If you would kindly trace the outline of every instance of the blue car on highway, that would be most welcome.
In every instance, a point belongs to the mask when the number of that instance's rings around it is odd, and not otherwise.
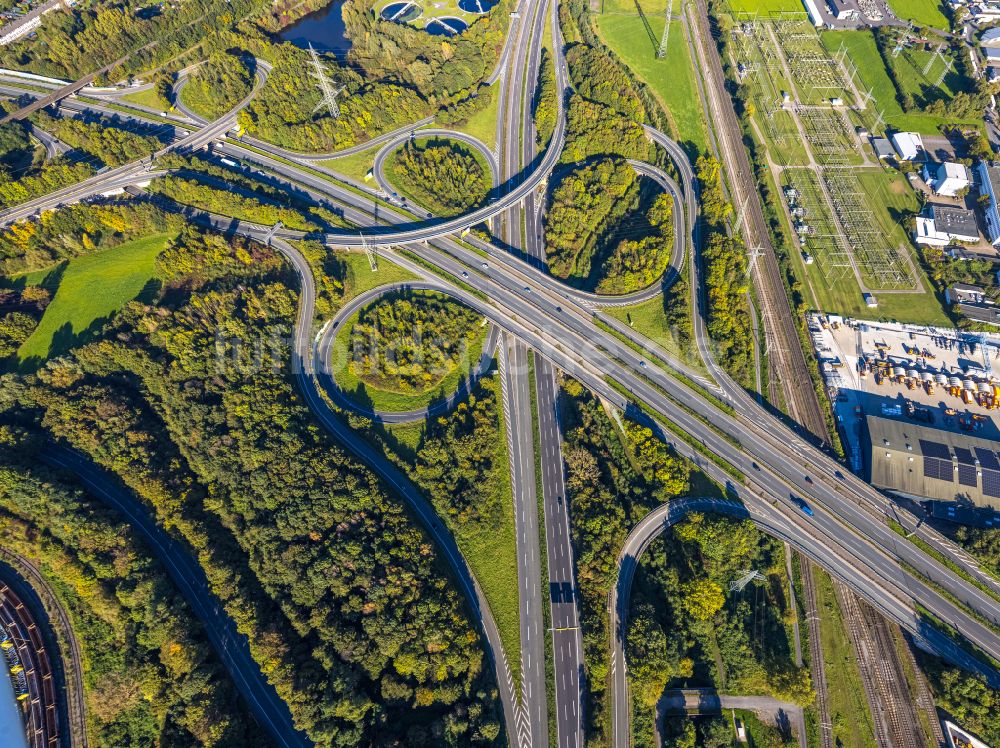
[[[812,509],[804,499],[795,496],[791,496],[792,501],[806,514],[809,516],[814,516],[814,513]]]

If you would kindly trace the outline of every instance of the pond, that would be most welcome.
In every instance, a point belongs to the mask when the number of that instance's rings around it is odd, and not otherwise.
[[[425,31],[433,35],[446,36],[452,36],[463,33],[469,25],[460,19],[452,17],[440,17],[429,20],[425,27]]]
[[[343,59],[351,46],[351,41],[346,35],[346,30],[342,16],[343,0],[334,0],[329,5],[305,16],[278,33],[280,38],[300,48],[307,49],[310,43],[317,51],[333,53],[338,59]]]

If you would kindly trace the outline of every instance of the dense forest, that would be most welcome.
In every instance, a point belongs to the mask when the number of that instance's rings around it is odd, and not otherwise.
[[[391,183],[420,205],[441,216],[459,215],[479,206],[484,202],[491,187],[491,176],[474,152],[457,142],[443,139],[434,139],[424,142],[408,141],[390,157],[386,170]]]
[[[616,577],[616,558],[631,527],[654,506],[689,491],[690,465],[674,454],[646,428],[629,423],[626,434],[604,411],[600,402],[574,380],[566,380],[559,398],[565,437],[564,454],[572,536],[576,557],[586,672],[584,712],[587,718],[588,745],[603,746],[610,743],[610,696],[607,691],[610,666],[608,651],[610,632],[607,617],[608,593]]]
[[[481,317],[470,309],[440,294],[421,291],[388,294],[361,310],[350,334],[350,360],[355,374],[363,381],[381,389],[398,392],[418,393],[430,390],[470,355],[470,345],[480,330]]]
[[[86,664],[84,682],[89,734],[99,746],[195,745],[236,747],[262,741],[261,735],[207,641],[204,631],[161,567],[123,519],[52,470],[27,456],[44,448],[44,444],[15,425],[5,425],[0,430],[0,539],[5,547],[32,560],[48,578],[68,612]],[[11,392],[5,388],[0,403],[8,410]]]
[[[253,87],[254,77],[246,59],[239,55],[222,52],[215,52],[190,75],[180,94],[183,103],[197,114],[208,120],[214,120],[233,109],[236,105],[249,95]]]
[[[252,653],[289,707],[297,724],[320,744],[449,745],[492,744],[500,732],[496,691],[478,636],[436,559],[434,548],[401,505],[370,472],[349,458],[316,424],[298,396],[289,369],[288,337],[296,309],[295,275],[274,251],[239,238],[228,239],[186,227],[158,258],[160,292],[156,303],[131,302],[111,321],[102,337],[42,366],[35,375],[8,375],[0,381],[0,424],[19,424],[31,434],[70,445],[117,475],[146,502],[162,524],[192,548],[226,610],[249,639]],[[86,225],[67,232],[76,237],[86,232]],[[27,264],[25,258],[8,256],[7,262]],[[58,257],[64,249],[52,246],[47,253]]]

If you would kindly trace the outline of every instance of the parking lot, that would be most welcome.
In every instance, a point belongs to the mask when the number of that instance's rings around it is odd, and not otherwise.
[[[879,415],[891,418],[908,418],[942,430],[974,432],[980,438],[1000,439],[1000,335],[962,332],[956,329],[843,319],[835,315],[814,314],[809,317],[810,335],[842,432],[847,438],[845,445],[853,470],[860,471],[865,415]]]

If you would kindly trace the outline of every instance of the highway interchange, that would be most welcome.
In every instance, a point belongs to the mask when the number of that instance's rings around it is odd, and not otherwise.
[[[488,607],[451,537],[413,486],[351,434],[320,397],[315,372],[324,365],[325,348],[315,346],[311,274],[296,250],[284,241],[301,235],[193,213],[192,218],[267,241],[268,235],[298,270],[303,288],[294,352],[298,377],[307,402],[327,429],[372,467],[409,503],[445,554],[483,628],[497,670],[509,736],[515,745],[547,745],[549,724],[545,678],[555,677],[557,738],[560,746],[582,746],[581,661],[578,612],[571,591],[575,587],[556,407],[554,366],[568,373],[633,417],[657,426],[663,438],[728,489],[755,523],[803,551],[930,647],[963,666],[997,675],[915,614],[914,601],[953,626],[989,655],[1000,660],[1000,602],[885,526],[891,502],[814,446],[809,436],[792,429],[765,410],[715,364],[700,302],[695,317],[697,347],[715,382],[691,387],[701,376],[622,325],[612,334],[595,322],[600,304],[624,302],[573,291],[544,272],[536,195],[558,160],[566,128],[562,109],[550,144],[537,159],[530,111],[545,13],[551,14],[558,86],[563,93],[568,87],[554,2],[523,0],[495,78],[507,101],[498,129],[498,167],[504,187],[495,200],[463,217],[424,221],[378,199],[367,186],[330,181],[315,159],[253,141],[260,154],[227,139],[220,152],[267,170],[318,197],[342,205],[345,220],[365,229],[332,232],[317,238],[332,246],[382,245],[384,254],[485,315],[501,332],[505,410],[520,437],[511,451],[516,504],[523,517],[518,526],[519,585],[521,594],[522,683],[516,693]],[[697,270],[697,183],[686,154],[662,133],[646,128],[652,141],[663,148],[680,177],[680,187],[658,166],[633,164],[674,194],[680,228],[667,283],[681,270],[687,248]],[[112,170],[0,214],[5,225],[39,211],[146,181],[160,172],[147,160]],[[616,745],[628,745],[627,679],[620,644],[626,622],[615,605],[613,649]],[[526,348],[534,350],[547,564],[542,576],[531,415]],[[185,124],[193,131],[164,148],[184,152],[224,138],[246,101],[217,122]],[[527,259],[471,236],[453,238],[471,226],[496,218],[504,243],[525,253]],[[546,674],[541,590],[549,592],[554,671]],[[623,571],[637,557],[649,537],[623,549]],[[815,517],[805,517],[791,497],[804,497],[815,509]],[[390,146],[425,121],[378,139]],[[960,557],[948,558],[976,579],[980,572]],[[660,532],[665,524],[658,515],[641,526]],[[661,293],[659,284],[628,301]],[[920,538],[940,542],[922,527]]]

